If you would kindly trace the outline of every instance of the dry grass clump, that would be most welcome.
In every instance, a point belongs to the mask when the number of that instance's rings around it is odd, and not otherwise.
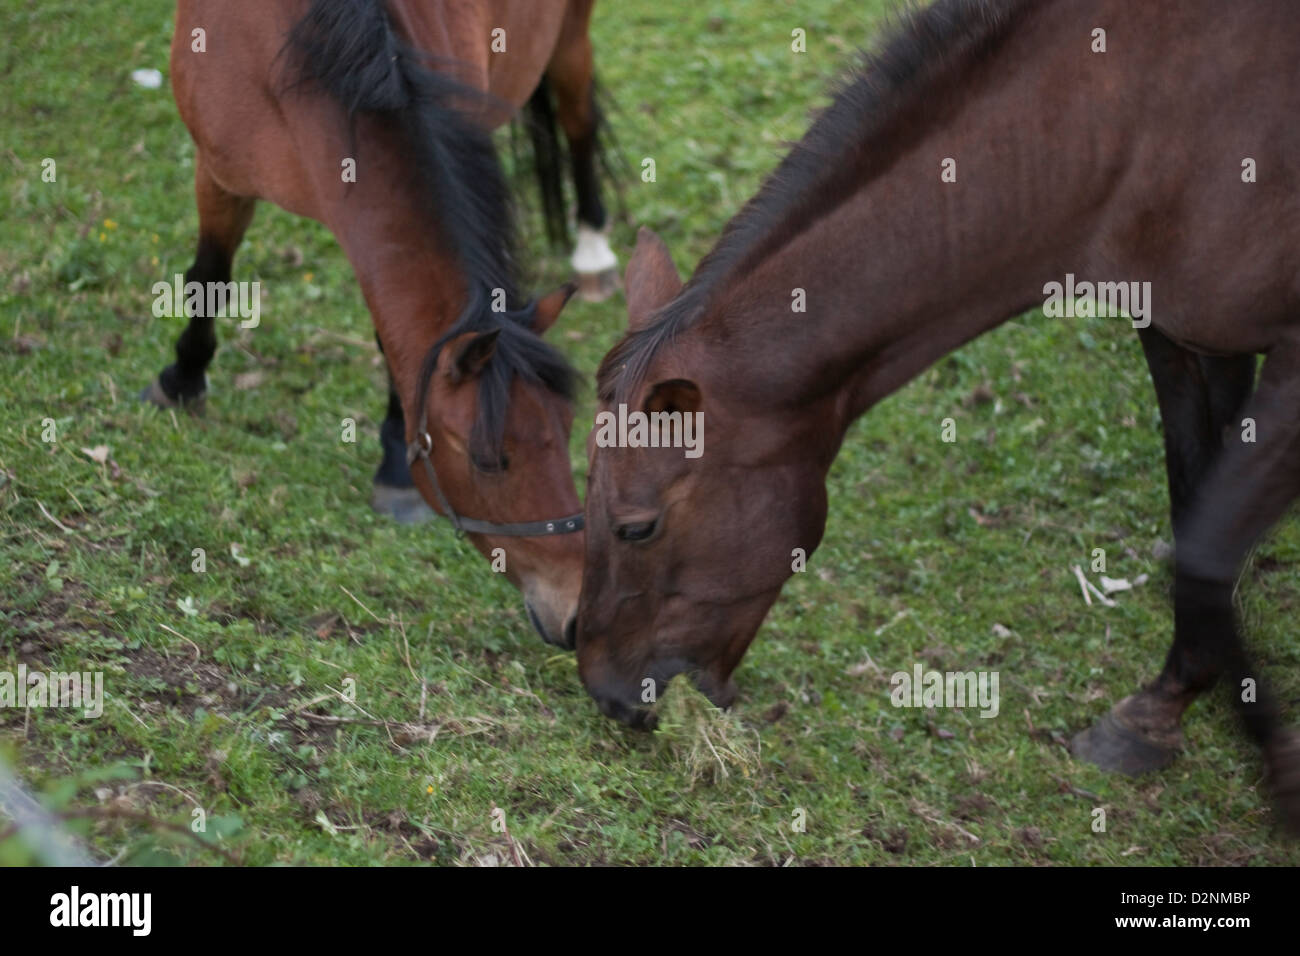
[[[656,751],[672,760],[689,778],[691,787],[701,780],[708,784],[714,784],[735,774],[748,778],[757,774],[761,765],[761,742],[757,731],[745,725],[734,713],[718,709],[684,676],[678,676],[668,685],[657,706]]]

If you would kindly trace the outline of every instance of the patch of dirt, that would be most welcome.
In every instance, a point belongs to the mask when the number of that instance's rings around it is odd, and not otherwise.
[[[393,811],[366,821],[365,826],[386,835],[396,844],[406,847],[416,859],[438,863],[448,863],[460,857],[466,849],[449,834],[443,832],[440,839],[437,831],[427,832],[411,823],[406,813],[398,810]]]
[[[78,582],[65,580],[61,589],[43,594],[33,609],[24,611],[9,620],[18,638],[15,649],[18,654],[29,667],[35,664],[45,666],[50,664],[56,651],[85,633],[92,632],[107,636],[107,631],[85,618],[87,609],[95,607],[96,602],[91,592]],[[42,573],[34,570],[20,577],[21,586],[29,589],[29,594],[46,588]]]
[[[1039,828],[1035,827],[1026,827],[1016,831],[1016,837],[1026,846],[1032,848],[1040,848],[1044,846],[1045,842],[1044,838]]]
[[[215,665],[195,656],[188,648],[176,648],[169,655],[150,648],[142,648],[126,651],[127,663],[124,670],[133,677],[160,681],[168,686],[168,691],[149,692],[138,702],[145,711],[155,712],[163,706],[176,707],[191,716],[199,707],[211,709],[222,706],[237,706],[241,696],[240,688],[228,675]]]
[[[762,714],[762,719],[769,724],[774,723],[782,719],[788,713],[790,708],[788,702],[784,701],[779,701]]]
[[[869,824],[861,830],[864,837],[876,843],[887,852],[894,855],[903,855],[906,851],[909,838],[909,831],[904,827],[898,827],[891,830],[878,830],[874,824]]]
[[[992,802],[982,794],[977,792],[965,795],[956,801],[954,805],[954,814],[957,819],[964,821],[976,821],[981,820],[984,813],[993,808]]]

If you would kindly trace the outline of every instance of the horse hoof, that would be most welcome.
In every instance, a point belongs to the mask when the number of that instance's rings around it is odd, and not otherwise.
[[[159,380],[155,378],[142,391],[139,396],[139,400],[144,403],[153,405],[159,408],[175,408],[179,406],[178,402],[170,398],[161,387]]]
[[[1264,756],[1269,788],[1272,794],[1279,817],[1279,822],[1285,831],[1294,836],[1300,837],[1300,733],[1295,730],[1285,730],[1278,733],[1265,748]]]
[[[590,225],[579,222],[577,242],[570,264],[577,278],[578,286],[577,294],[583,301],[598,302],[605,300],[619,288],[618,260],[611,248],[606,234]]]
[[[433,517],[434,513],[414,486],[398,487],[377,482],[373,485],[371,505],[376,512],[391,517],[401,525],[418,525]]]
[[[187,411],[197,414],[204,412],[206,391],[202,391],[191,397],[187,398],[183,397],[179,400],[171,398],[162,387],[159,379],[155,378],[139,393],[139,401],[163,409],[174,409],[183,408]]]
[[[582,301],[595,303],[605,301],[618,290],[620,283],[618,268],[616,266],[596,273],[578,273],[576,278],[578,286],[577,295]]]
[[[1157,731],[1150,727],[1139,730],[1148,714],[1141,695],[1124,699],[1094,725],[1080,732],[1073,738],[1070,749],[1075,758],[1091,763],[1104,770],[1133,776],[1165,768],[1173,762],[1182,748],[1183,736],[1177,724],[1165,725]]]

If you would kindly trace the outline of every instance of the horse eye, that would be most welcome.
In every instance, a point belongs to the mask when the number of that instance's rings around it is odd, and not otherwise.
[[[646,522],[639,522],[624,524],[617,527],[615,531],[615,536],[624,541],[639,541],[647,539],[654,533],[658,520],[651,520]]]

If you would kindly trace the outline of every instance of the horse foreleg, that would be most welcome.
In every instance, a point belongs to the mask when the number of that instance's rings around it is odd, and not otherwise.
[[[388,377],[388,404],[387,413],[379,431],[383,457],[373,479],[371,502],[372,508],[379,513],[389,515],[402,524],[418,524],[433,517],[434,513],[413,483],[407,461],[404,414],[400,397],[397,393],[390,370]],[[381,353],[383,349],[382,342],[376,337]]]
[[[198,282],[207,288],[209,283],[221,283],[217,296],[218,311],[224,304],[225,284],[231,281],[233,257],[254,215],[255,200],[230,194],[207,175],[201,152],[196,155],[195,191],[199,218],[199,236],[195,259],[185,274],[185,283]],[[141,395],[141,399],[163,407],[186,405],[196,407],[201,404],[207,387],[206,370],[216,351],[215,314],[208,311],[206,293],[203,305],[190,313],[187,326],[176,342],[176,362],[166,367]]]

